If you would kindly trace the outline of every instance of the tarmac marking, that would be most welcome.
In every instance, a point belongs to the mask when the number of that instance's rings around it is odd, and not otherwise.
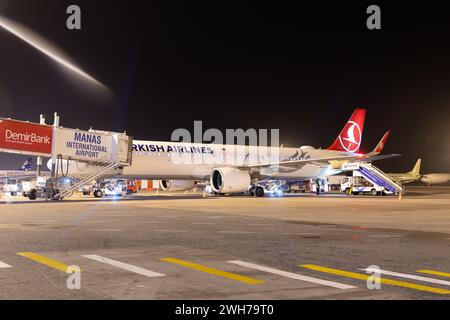
[[[247,262],[236,260],[227,262],[238,265],[244,267],[257,270],[274,274],[278,275],[297,280],[313,283],[321,285],[328,286],[340,289],[350,289],[357,288],[354,286],[340,283],[321,279],[303,275],[298,274],[284,271]]]
[[[61,262],[41,255],[31,252],[22,252],[20,253],[16,253],[19,255],[29,259],[47,266],[52,268],[63,272],[67,272],[69,265],[67,265]]]
[[[450,286],[450,281],[448,281],[437,279],[408,274],[401,273],[389,271],[387,270],[380,270],[368,268],[364,269],[360,269],[360,270],[368,272],[375,272],[379,271],[382,274],[399,277],[406,278],[414,280],[428,282],[433,283]]]
[[[233,273],[209,267],[203,265],[169,257],[170,258],[163,258],[159,260],[170,263],[175,264],[206,273],[233,280],[241,282],[248,284],[261,284],[265,282],[261,280],[248,277]]]
[[[161,277],[166,275],[164,274],[163,274],[149,270],[136,266],[115,260],[114,260],[104,257],[96,255],[82,255],[82,257],[97,261],[106,264],[122,269],[142,275],[148,277]]]
[[[151,230],[154,232],[169,232],[182,233],[186,233],[189,231],[185,230]]]
[[[13,267],[1,261],[0,262],[0,269],[7,268],[11,268]]]
[[[406,282],[388,279],[383,278],[379,278],[380,283],[384,284],[412,289],[416,290],[423,291],[440,294],[450,294],[450,290],[448,290],[410,283]],[[315,265],[306,264],[298,266],[301,267],[312,270],[341,276],[349,278],[367,281],[368,277],[373,277],[372,275],[368,275],[357,273],[341,270],[319,266]]]
[[[429,270],[417,270],[417,272],[428,274],[439,276],[446,277],[450,277],[450,273],[443,272],[439,271]]]
[[[254,224],[247,224],[250,226],[274,226],[274,224],[270,224],[258,223],[260,224],[256,223],[252,223]]]

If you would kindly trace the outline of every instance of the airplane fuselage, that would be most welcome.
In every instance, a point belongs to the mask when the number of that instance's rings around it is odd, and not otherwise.
[[[120,175],[125,178],[134,179],[181,179],[208,180],[213,169],[220,167],[245,167],[251,164],[258,164],[271,163],[279,161],[316,159],[328,157],[335,157],[353,155],[347,152],[317,149],[310,147],[286,148],[206,144],[148,141],[135,141],[133,145],[133,161],[131,166],[125,167]],[[331,175],[340,172],[333,169],[330,164],[318,163],[309,163],[297,168],[287,167],[278,167],[262,168],[259,173],[261,177],[284,180],[304,180]]]

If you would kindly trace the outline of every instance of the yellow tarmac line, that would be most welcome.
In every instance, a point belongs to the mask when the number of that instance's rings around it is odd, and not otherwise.
[[[380,283],[394,286],[403,287],[416,290],[430,292],[440,294],[450,294],[450,290],[448,290],[416,284],[407,282],[388,279],[384,278],[380,278]],[[350,278],[367,281],[367,279],[372,276],[370,275],[363,274],[351,272],[331,268],[323,267],[315,265],[306,264],[298,266],[301,267],[312,270],[326,273],[330,274],[339,275],[345,277]]]
[[[433,275],[445,277],[450,277],[450,273],[443,272],[431,270],[417,270],[417,272]]]
[[[210,274],[230,279],[248,284],[261,284],[265,282],[265,281],[260,280],[240,275],[213,268],[194,263],[174,258],[163,258],[159,260],[166,262],[175,264],[183,266],[188,268],[193,269]]]
[[[46,257],[35,253],[29,252],[22,252],[20,253],[16,253],[19,255],[25,257],[29,259],[45,265],[52,268],[63,272],[67,272],[69,265],[67,265],[61,262]]]

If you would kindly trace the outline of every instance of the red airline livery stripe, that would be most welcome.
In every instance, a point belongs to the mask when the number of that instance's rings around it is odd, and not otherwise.
[[[53,129],[51,126],[29,123],[19,121],[4,119],[0,119],[0,149],[6,149],[14,151],[26,152],[44,154],[50,155],[52,149]]]

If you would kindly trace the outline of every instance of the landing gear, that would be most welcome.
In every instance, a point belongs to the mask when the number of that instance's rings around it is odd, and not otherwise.
[[[250,196],[255,196],[255,186],[256,185],[252,184],[248,191]]]

